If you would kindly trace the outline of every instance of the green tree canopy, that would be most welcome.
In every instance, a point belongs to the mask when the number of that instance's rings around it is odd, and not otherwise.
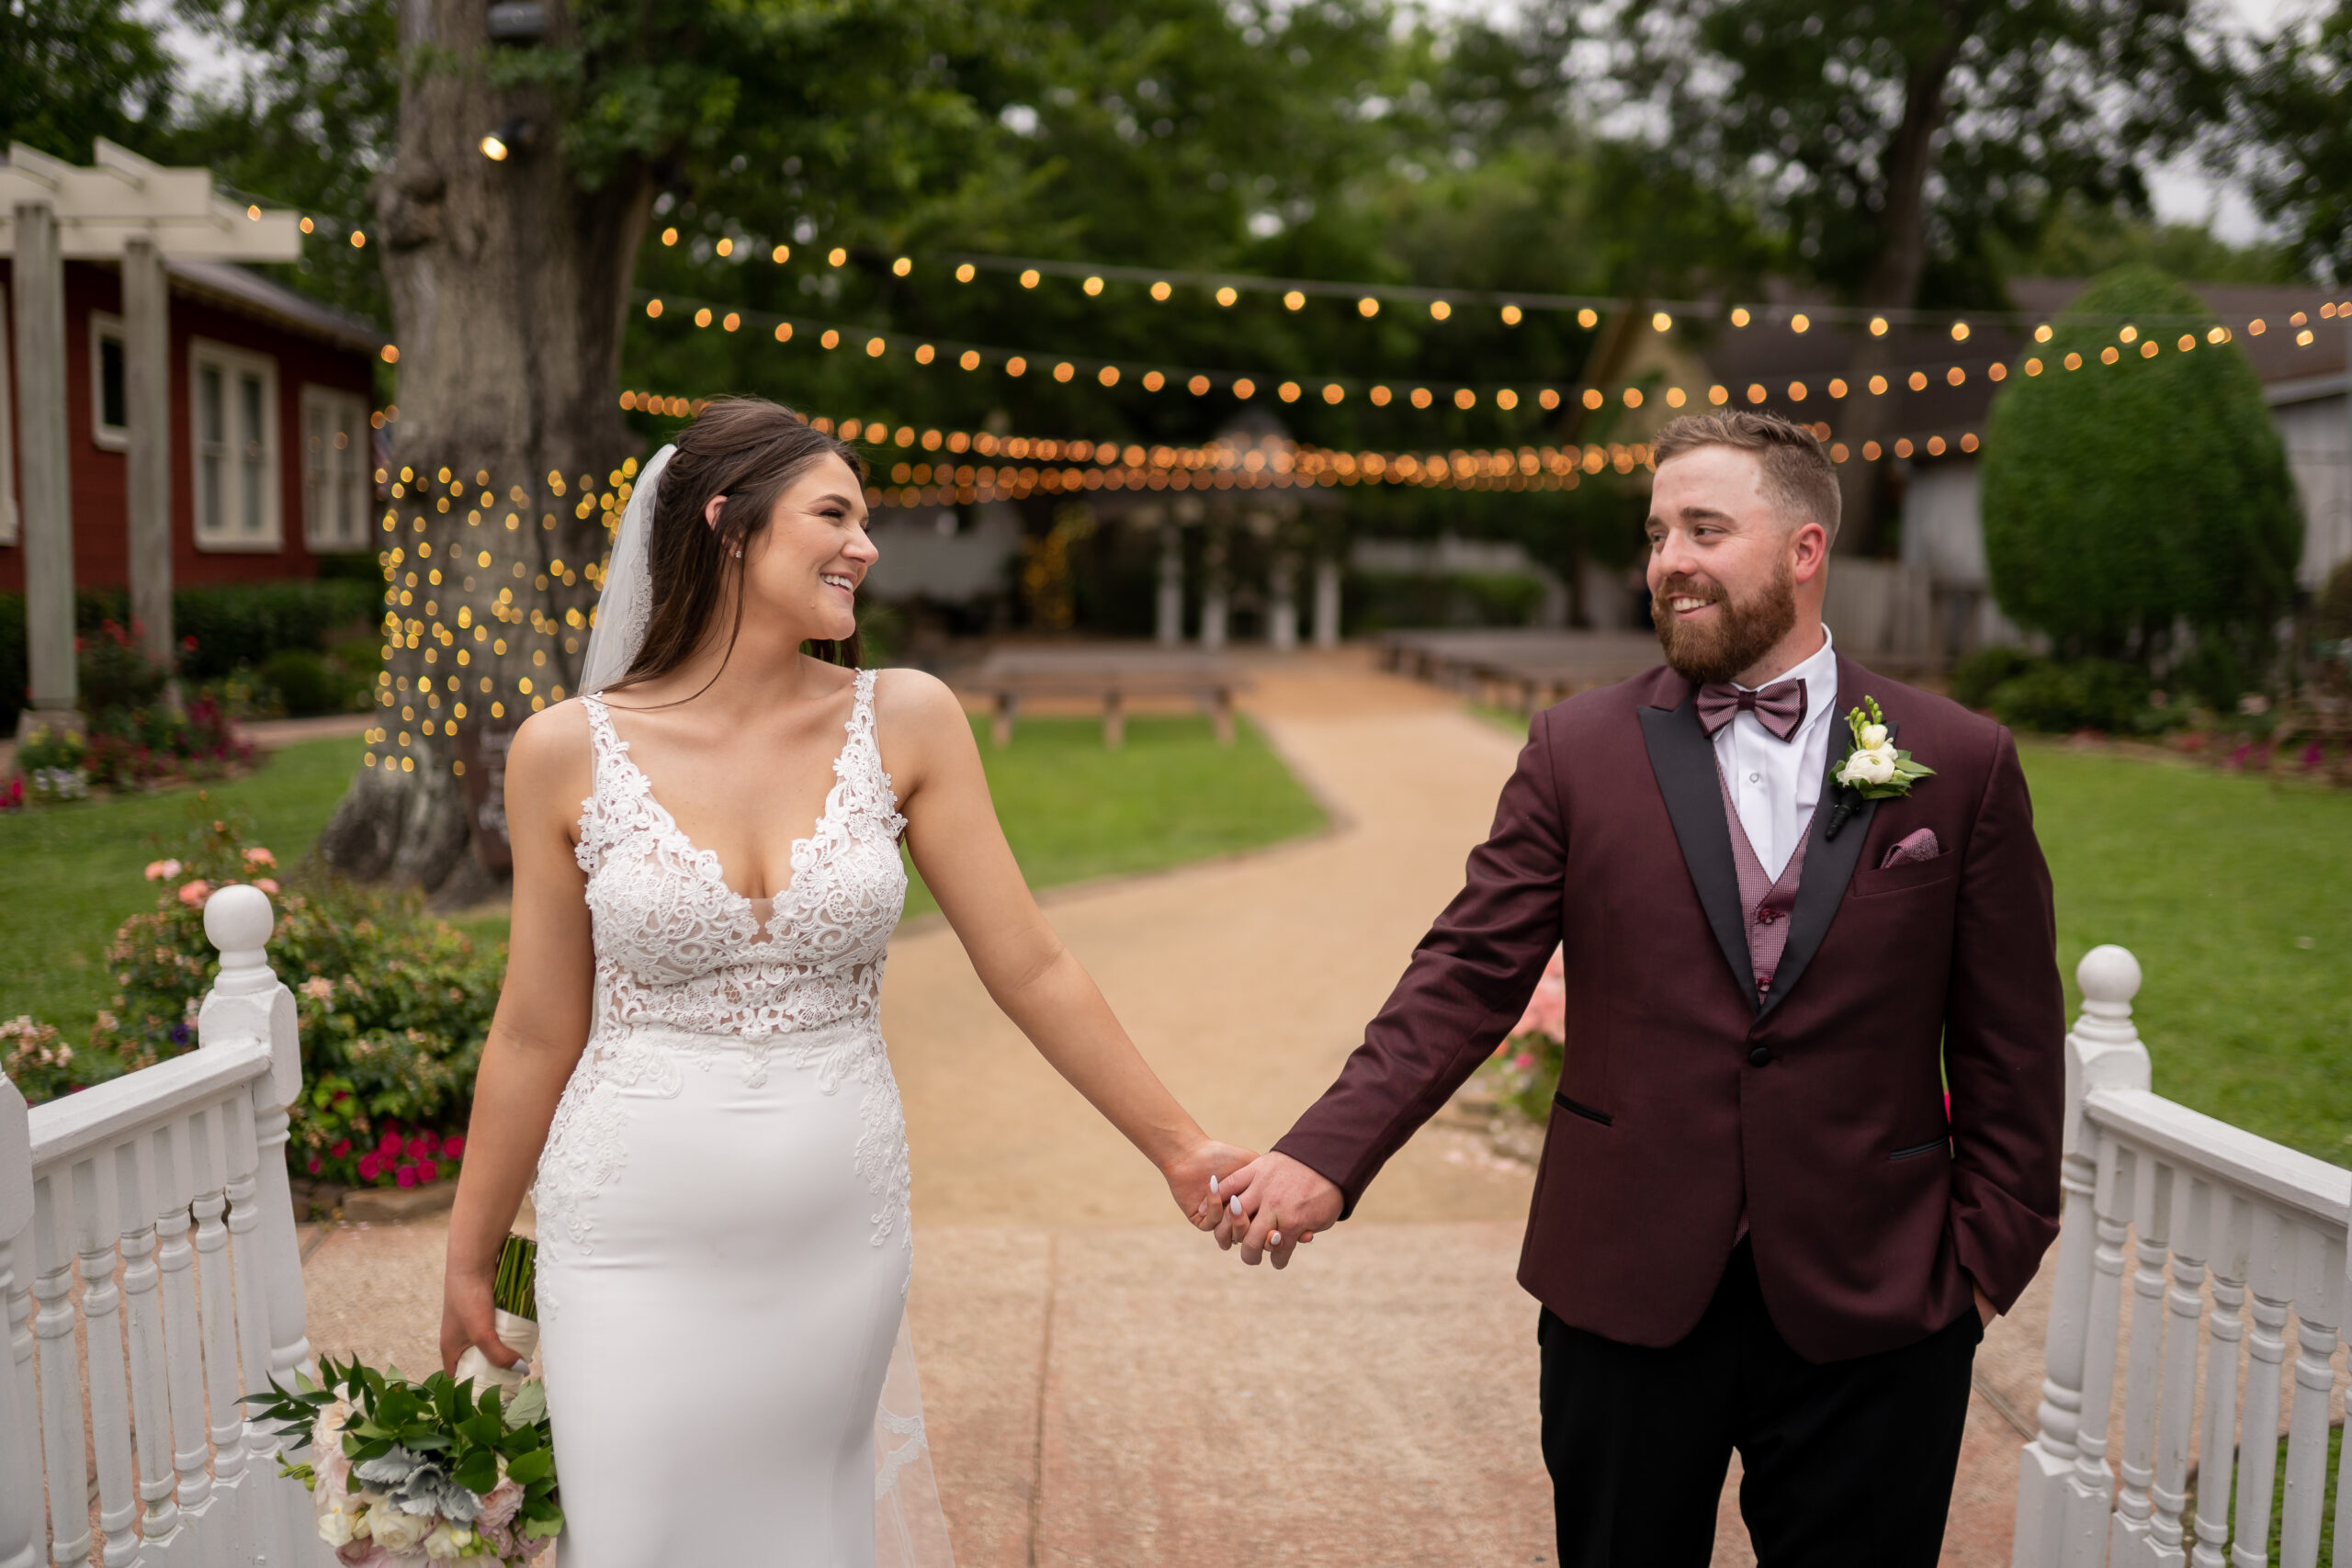
[[[2256,370],[2233,343],[2208,341],[2217,322],[2189,290],[2152,268],[2133,265],[2100,277],[2016,368],[1991,412],[1982,468],[1984,532],[1994,592],[2004,612],[2022,626],[2049,634],[2060,653],[2172,664],[2216,698],[2233,696],[2258,668],[2275,622],[2290,607],[2303,528],[2293,486]],[[2194,647],[2173,645],[2176,623],[2193,628]]]

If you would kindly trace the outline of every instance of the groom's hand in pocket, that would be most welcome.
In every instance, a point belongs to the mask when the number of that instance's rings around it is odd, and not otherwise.
[[[1268,1153],[1235,1173],[1223,1186],[1228,1197],[1216,1234],[1221,1247],[1239,1247],[1243,1261],[1253,1266],[1270,1256],[1276,1269],[1285,1268],[1296,1246],[1338,1221],[1345,1201],[1338,1187],[1311,1168],[1279,1153]]]

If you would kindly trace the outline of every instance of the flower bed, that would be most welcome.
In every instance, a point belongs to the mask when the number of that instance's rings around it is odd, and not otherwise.
[[[415,900],[348,885],[321,874],[288,888],[276,880],[277,859],[266,847],[245,844],[233,823],[213,818],[200,824],[181,856],[149,863],[144,874],[159,891],[155,908],[123,920],[105,953],[117,990],[83,1047],[73,1047],[31,1018],[0,1025],[0,1062],[28,1100],[37,1102],[185,1052],[196,1045],[196,1012],[218,972],[217,956],[201,929],[203,906],[220,886],[245,881],[271,895],[278,916],[269,943],[270,963],[295,993],[304,1073],[301,1097],[289,1110],[289,1174],[345,1187],[411,1188],[448,1180],[461,1159],[475,1072],[503,967],[503,949],[480,953],[467,935],[424,915]]]

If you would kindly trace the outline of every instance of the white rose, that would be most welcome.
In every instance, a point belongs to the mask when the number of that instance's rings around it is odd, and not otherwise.
[[[374,1512],[372,1517],[374,1540],[389,1552],[398,1554],[416,1550],[433,1530],[436,1522],[433,1516],[406,1513],[397,1508],[387,1507]]]
[[[338,1500],[337,1506],[348,1510],[353,1517],[353,1533],[355,1537],[369,1537],[380,1518],[389,1515],[385,1497],[377,1492],[364,1490],[356,1494],[346,1494]]]
[[[331,1547],[340,1548],[353,1540],[358,1517],[356,1513],[345,1511],[341,1506],[333,1506],[320,1515],[318,1527],[321,1539]]]
[[[1867,750],[1876,750],[1885,747],[1889,738],[1888,728],[1883,724],[1870,724],[1861,728],[1859,739],[1860,749]]]
[[[447,1561],[458,1559],[473,1540],[473,1533],[467,1528],[444,1521],[435,1526],[423,1542],[424,1554],[430,1559]]]
[[[1883,747],[1857,750],[1849,760],[1847,768],[1849,784],[1885,784],[1894,779],[1896,764],[1896,758],[1892,748]]]

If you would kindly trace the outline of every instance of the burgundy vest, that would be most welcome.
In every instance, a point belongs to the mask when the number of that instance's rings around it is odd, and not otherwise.
[[[1728,824],[1743,916],[1743,927],[1758,998],[1768,995],[1789,938],[1788,919],[1797,896],[1810,836],[1810,819],[1777,880],[1769,877],[1747,834],[1719,762],[1718,778]]]

